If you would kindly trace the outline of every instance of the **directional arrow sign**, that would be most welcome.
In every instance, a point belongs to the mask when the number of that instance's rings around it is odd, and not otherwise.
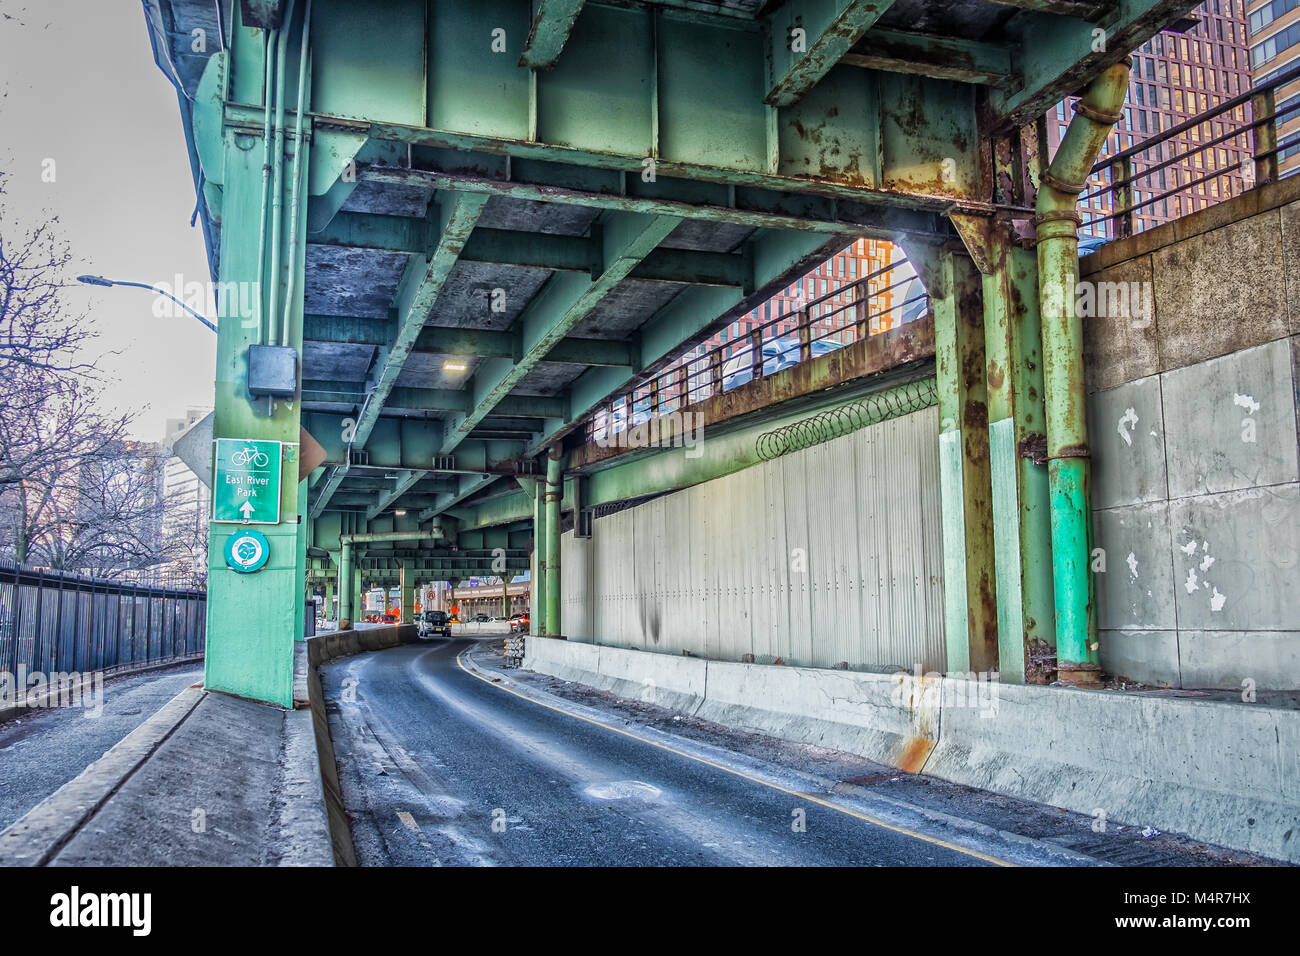
[[[220,438],[215,440],[215,465],[213,473],[213,521],[255,524],[275,524],[279,522],[281,487],[281,443],[277,441]]]

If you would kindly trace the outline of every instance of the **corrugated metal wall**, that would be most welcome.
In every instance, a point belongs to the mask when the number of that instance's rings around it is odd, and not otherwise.
[[[761,663],[781,657],[790,665],[832,667],[845,661],[852,669],[945,668],[937,445],[937,411],[932,407],[597,520],[591,540],[563,537],[564,633],[574,639],[671,652],[686,650],[711,659],[738,660],[750,653]]]

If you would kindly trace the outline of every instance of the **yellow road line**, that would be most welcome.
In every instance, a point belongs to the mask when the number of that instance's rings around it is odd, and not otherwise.
[[[788,795],[811,802],[887,830],[1000,866],[1010,867],[1018,864],[897,825],[892,824],[808,793],[795,791],[739,770],[715,762],[548,703],[522,693],[470,670],[461,659],[470,648],[466,648],[455,657],[458,667],[467,674],[495,688],[542,707],[690,760],[747,780]]]

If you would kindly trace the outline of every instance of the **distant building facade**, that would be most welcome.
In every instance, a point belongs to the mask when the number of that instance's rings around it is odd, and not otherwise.
[[[172,552],[169,569],[173,574],[201,577],[207,561],[207,532],[211,506],[210,491],[190,468],[174,453],[174,444],[209,413],[211,409],[188,409],[184,416],[167,420],[161,447],[165,459],[162,471],[162,492],[163,504],[162,533]]]
[[[1127,100],[1120,119],[1102,151],[1103,157],[1120,153],[1252,88],[1251,54],[1248,45],[1246,0],[1206,0],[1179,25],[1185,29],[1163,31],[1133,52],[1133,68]],[[1228,133],[1252,118],[1249,104],[1196,126],[1133,158],[1136,233],[1237,195],[1254,185],[1252,139],[1246,132],[1183,157],[1144,178],[1140,173]],[[1082,201],[1083,236],[1114,237],[1112,192],[1105,191]],[[1073,116],[1070,100],[1060,103],[1047,119],[1048,143],[1054,155]],[[1114,181],[1110,169],[1091,177],[1085,195]],[[1185,190],[1176,195],[1164,195],[1180,187]]]
[[[1249,0],[1247,17],[1250,63],[1255,86],[1263,85],[1277,76],[1300,67],[1300,0]],[[1294,174],[1300,167],[1300,78],[1284,84],[1276,92],[1277,130],[1279,150],[1279,171],[1282,176]]]

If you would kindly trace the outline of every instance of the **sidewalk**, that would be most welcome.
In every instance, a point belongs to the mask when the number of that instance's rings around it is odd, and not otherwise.
[[[292,711],[204,690],[196,684],[181,693],[93,764],[0,834],[0,865],[117,865],[134,866],[295,865],[330,866],[334,864],[311,714],[306,708]],[[305,690],[306,654],[300,651],[295,669],[304,671],[294,683]]]

